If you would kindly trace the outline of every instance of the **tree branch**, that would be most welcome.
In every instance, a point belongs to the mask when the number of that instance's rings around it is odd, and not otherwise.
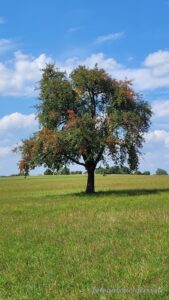
[[[87,86],[88,91],[91,103],[91,112],[92,118],[95,117],[96,113],[96,107],[95,98],[94,91],[89,88],[91,87]]]
[[[95,161],[96,166],[97,164],[100,160],[105,148],[105,145],[103,145],[100,150]]]
[[[77,160],[69,156],[66,156],[66,158],[79,165],[81,165],[85,167],[85,164],[80,162]]]

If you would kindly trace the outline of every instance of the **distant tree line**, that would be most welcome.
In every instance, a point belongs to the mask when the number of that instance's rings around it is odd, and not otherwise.
[[[140,171],[136,171],[135,174],[138,175],[151,175],[150,171],[146,171],[142,172]]]
[[[104,175],[111,174],[126,174],[145,175],[151,175],[150,171],[146,171],[142,172],[138,170],[134,173],[126,166],[116,166],[118,165],[110,167],[111,166],[101,167],[101,166],[95,169],[95,174],[100,174]],[[48,168],[44,171],[44,175],[65,175],[74,174],[74,175],[78,174],[82,174],[83,172],[78,170],[72,171],[66,166],[58,166],[58,168]],[[12,174],[9,176],[23,176],[26,178],[29,174],[29,170],[26,164],[26,166],[25,167],[25,162],[24,160],[20,160],[18,166],[19,170],[19,174]],[[168,175],[168,172],[165,170],[161,168],[158,168],[155,173],[154,175]]]
[[[109,174],[126,174],[145,175],[151,175],[151,173],[150,171],[146,171],[140,172],[142,171],[137,171],[134,173],[133,174],[127,166],[119,167],[121,166],[116,166],[108,167],[110,166],[104,167],[106,168],[99,166],[101,167],[96,168],[95,173],[96,174],[108,175]],[[66,166],[65,166],[58,170],[54,170],[50,169],[49,168],[44,171],[44,175],[65,175],[74,174],[74,175],[84,173],[81,171],[70,171],[70,169]],[[158,168],[155,173],[154,175],[168,175],[167,171],[163,169],[159,168]],[[21,173],[20,175],[26,175]]]
[[[44,171],[44,175],[68,175],[72,174],[74,175],[78,174],[82,174],[82,171],[70,171],[70,169],[66,166],[64,166],[64,167],[58,170],[54,170],[50,169],[49,168]]]
[[[105,167],[100,167],[96,168],[95,173],[96,174],[104,174],[102,175],[107,174],[130,174],[131,172],[129,168],[125,166],[122,167],[116,166],[111,167],[107,166],[108,167],[103,168]]]
[[[126,166],[121,166],[123,167],[118,166],[108,167],[110,166],[106,167],[107,168],[100,167],[96,169],[96,174],[104,174],[102,175],[111,174],[128,174],[145,175],[149,175],[151,174],[150,171],[143,171],[145,172],[136,171],[135,173],[131,172],[131,170]]]

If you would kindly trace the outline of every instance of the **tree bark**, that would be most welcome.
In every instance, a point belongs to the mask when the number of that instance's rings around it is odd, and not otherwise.
[[[90,194],[95,192],[95,186],[94,177],[94,173],[95,169],[93,168],[91,168],[87,170],[88,176],[87,180],[86,193]]]

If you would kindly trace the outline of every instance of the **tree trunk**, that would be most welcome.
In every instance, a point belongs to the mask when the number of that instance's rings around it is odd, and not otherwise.
[[[90,193],[90,194],[95,192],[94,177],[94,173],[95,169],[93,168],[91,168],[87,170],[88,174],[87,183],[86,189],[86,193]]]

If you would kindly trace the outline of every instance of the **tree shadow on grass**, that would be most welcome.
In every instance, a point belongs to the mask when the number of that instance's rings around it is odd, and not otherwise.
[[[75,201],[80,198],[85,200],[87,199],[94,200],[103,198],[114,197],[112,198],[119,197],[136,197],[135,199],[140,199],[137,197],[141,196],[157,195],[160,193],[164,193],[169,192],[169,188],[165,188],[163,189],[136,189],[112,190],[108,190],[96,191],[96,192],[92,194],[88,194],[84,191],[80,192],[72,192],[51,195],[52,194],[47,195],[49,194],[44,195],[44,198],[50,200],[48,199],[54,200],[57,198],[58,198],[62,201],[64,198],[64,201],[71,201],[71,203],[73,199],[71,198],[73,197]]]
[[[149,195],[158,194],[162,192],[169,192],[169,188],[165,189],[134,189],[116,190],[110,190],[96,191],[96,192],[92,194],[88,194],[85,192],[79,192],[70,194],[68,195],[83,197],[100,197],[119,196],[117,197],[126,196],[124,197],[133,196],[140,196]]]

